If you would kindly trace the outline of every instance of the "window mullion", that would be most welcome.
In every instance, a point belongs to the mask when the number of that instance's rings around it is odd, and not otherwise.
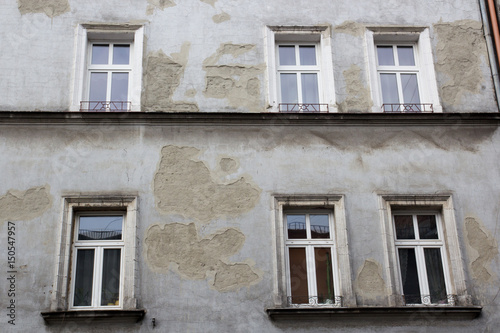
[[[100,298],[101,294],[102,282],[102,264],[103,248],[101,247],[96,247],[95,250],[94,272],[94,276],[93,301],[93,307],[100,307],[101,300]]]
[[[310,246],[306,246],[307,269],[308,281],[308,286],[309,300],[311,300],[313,296],[314,298],[317,302],[316,278],[315,269],[314,250],[314,246],[308,245]]]
[[[426,269],[426,265],[424,253],[424,247],[422,246],[416,246],[415,249],[416,254],[417,258],[417,268],[419,276],[420,287],[421,293],[422,296],[426,296],[430,295],[427,273]],[[422,298],[422,302],[424,303],[424,301]],[[430,303],[430,298],[429,301]]]

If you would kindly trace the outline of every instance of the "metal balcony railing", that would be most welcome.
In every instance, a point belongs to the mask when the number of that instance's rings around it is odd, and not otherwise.
[[[131,107],[131,101],[80,101],[80,111],[85,112],[126,112],[130,111]]]
[[[303,104],[295,103],[280,103],[278,107],[280,112],[303,113],[321,113],[319,112],[328,113],[329,109],[328,104],[302,103]]]
[[[433,104],[429,103],[422,103],[418,104],[414,103],[403,103],[401,104],[383,104],[382,106],[382,110],[383,112],[392,113],[390,112],[397,113],[432,113],[433,111]]]

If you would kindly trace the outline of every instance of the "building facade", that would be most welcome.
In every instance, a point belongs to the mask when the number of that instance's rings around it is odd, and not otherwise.
[[[0,326],[2,332],[291,332],[495,332],[500,322],[498,232],[500,188],[499,124],[498,27],[495,1],[334,1],[136,0],[132,1],[10,0],[0,3],[0,173],[0,213],[3,280],[0,299],[4,313]]]

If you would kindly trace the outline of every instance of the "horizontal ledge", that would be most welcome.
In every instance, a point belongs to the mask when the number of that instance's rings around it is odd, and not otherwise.
[[[10,125],[15,124],[36,125],[41,124],[60,125],[131,125],[166,126],[179,125],[192,126],[196,125],[253,126],[271,126],[275,127],[286,126],[403,126],[494,126],[500,125],[500,113],[483,112],[479,113],[403,113],[399,114],[381,113],[248,113],[218,112],[58,112],[36,111],[0,111],[0,124]]]
[[[114,310],[72,311],[41,312],[41,317],[48,323],[77,322],[117,322],[124,323],[122,322],[135,323],[143,319],[146,312],[143,308],[139,310]]]
[[[474,319],[480,315],[482,307],[478,306],[453,307],[451,306],[430,306],[426,307],[420,306],[406,306],[404,307],[374,307],[336,308],[321,307],[313,308],[270,308],[266,309],[267,314],[274,320],[285,319],[290,320],[295,318],[300,320],[307,319],[348,318],[371,319],[390,319],[394,318],[405,319],[437,319],[441,318],[456,319]]]

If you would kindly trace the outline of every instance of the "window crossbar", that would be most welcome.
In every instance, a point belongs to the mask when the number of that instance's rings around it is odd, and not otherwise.
[[[83,112],[129,112],[131,109],[131,101],[80,101],[80,111]]]
[[[388,113],[430,113],[434,112],[433,109],[433,103],[396,103],[394,104],[382,104],[382,111]]]

